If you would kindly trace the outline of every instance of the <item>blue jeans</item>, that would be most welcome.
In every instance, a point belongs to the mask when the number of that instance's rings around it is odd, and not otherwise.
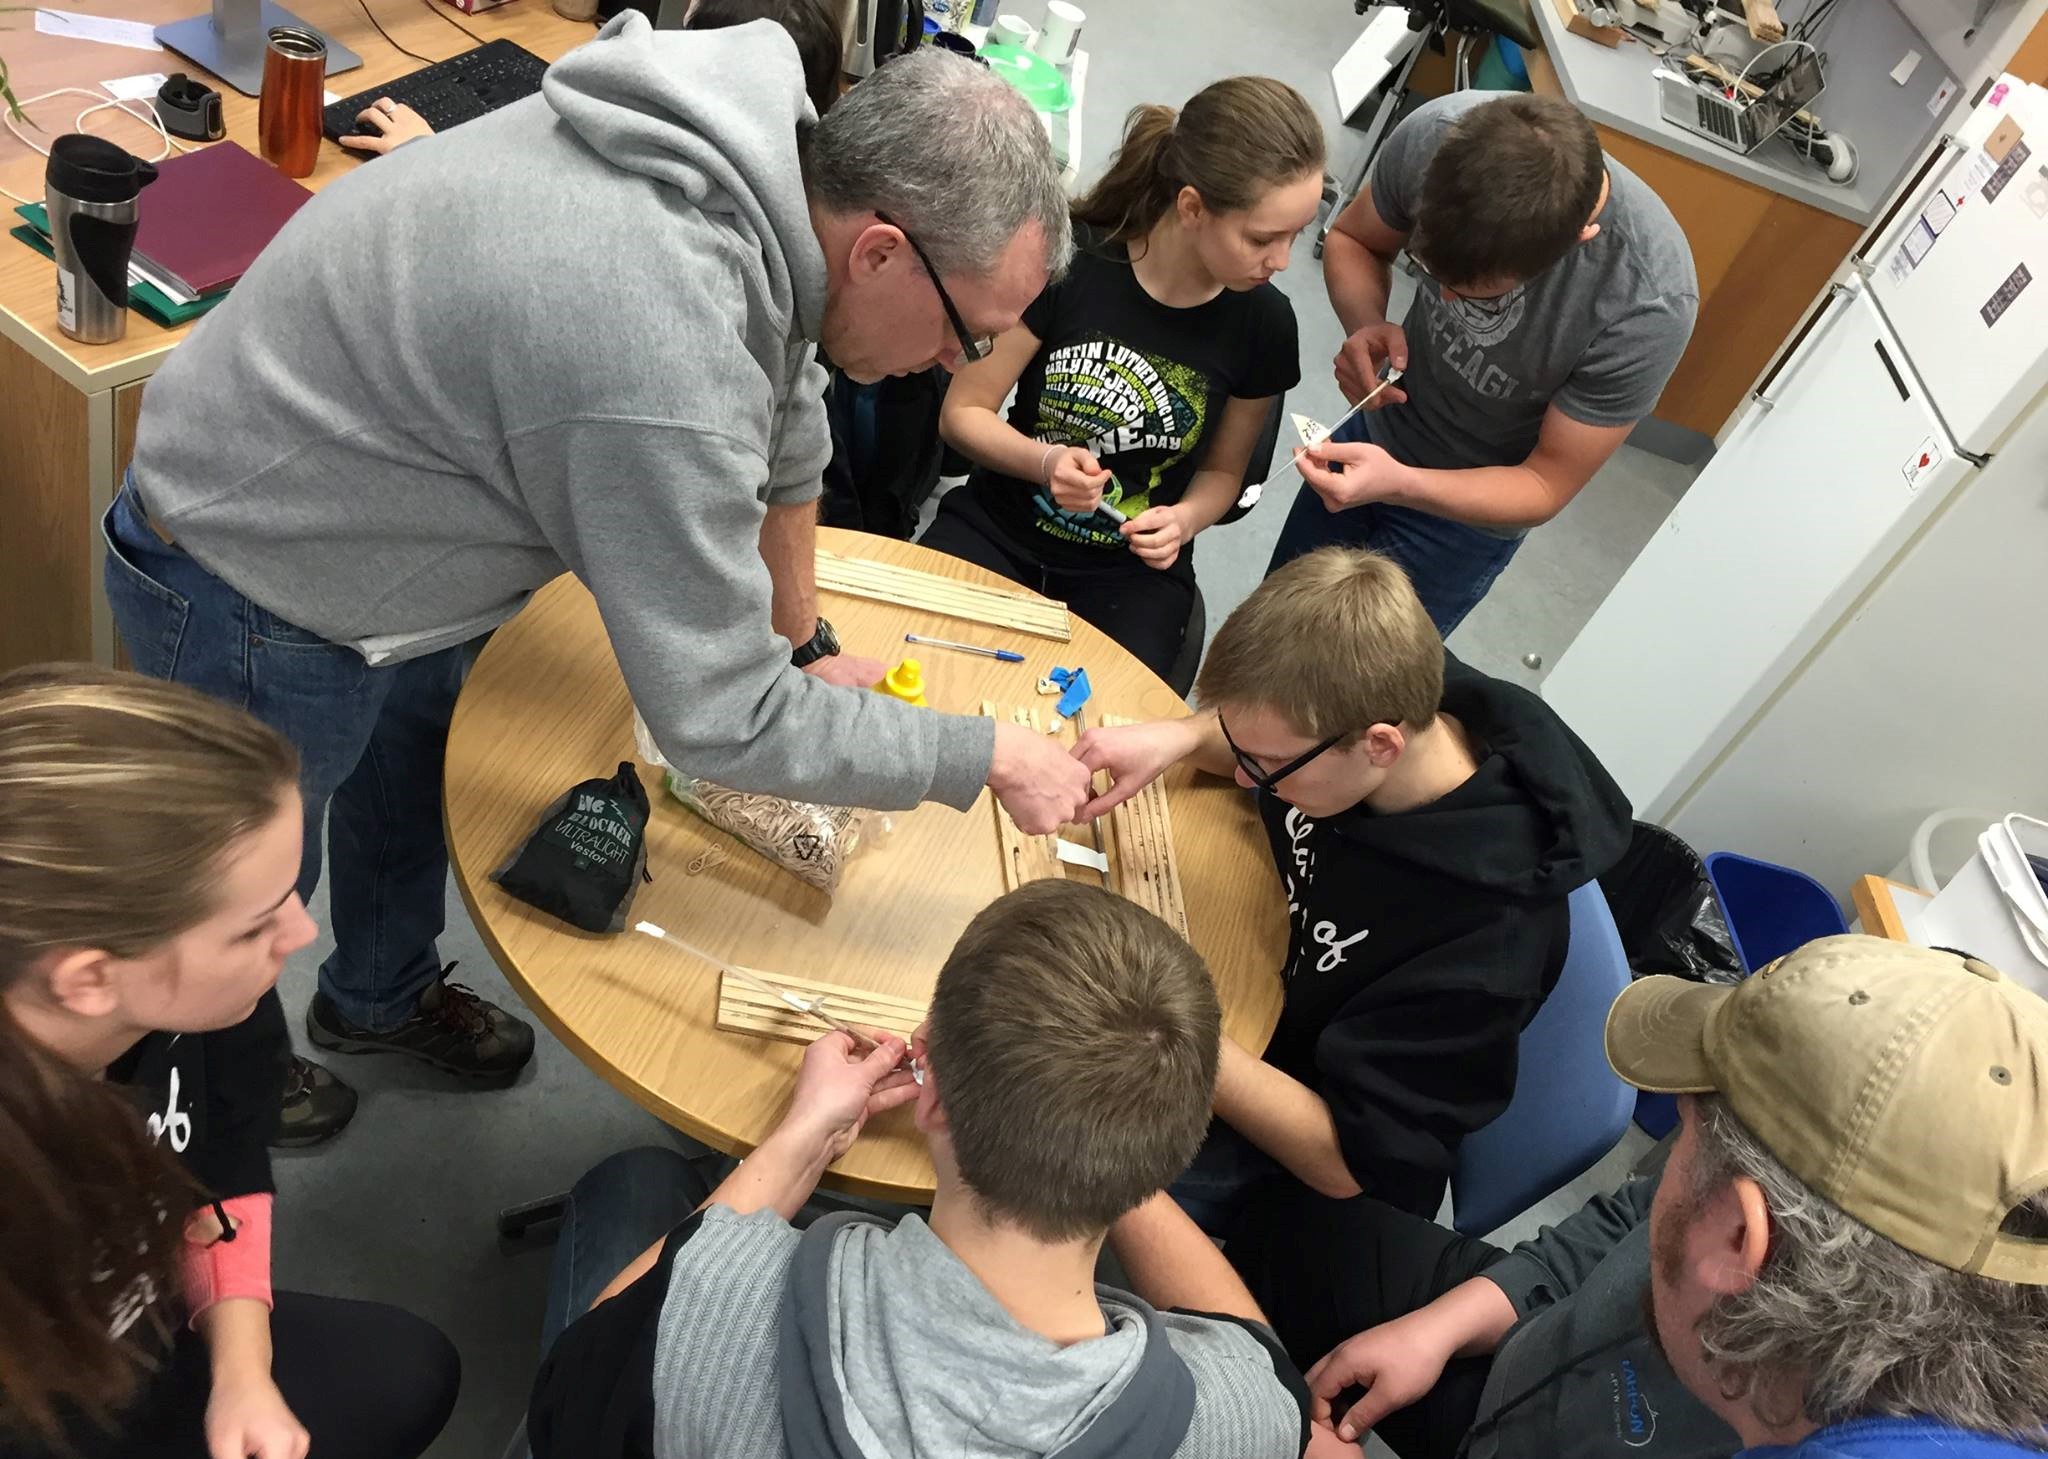
[[[292,741],[299,753],[306,833],[297,892],[309,900],[320,878],[324,820],[331,863],[330,914],[336,949],[319,970],[320,987],[346,1020],[379,1031],[404,1022],[441,969],[436,940],[444,927],[447,859],[441,816],[444,746],[464,664],[459,646],[384,667],[373,667],[355,650],[329,642],[267,612],[151,530],[137,502],[131,477],[105,516],[105,583],[116,627],[137,671],[186,684],[247,710]]]
[[[1213,1119],[1208,1134],[1187,1170],[1168,1189],[1168,1194],[1207,1235],[1226,1240],[1233,1234],[1253,1190],[1273,1177],[1285,1174],[1285,1169],[1222,1119]]]
[[[1446,638],[1480,601],[1520,546],[1522,538],[1502,538],[1449,519],[1398,506],[1371,504],[1332,513],[1306,483],[1297,494],[1268,565],[1269,574],[1297,556],[1328,545],[1370,548],[1391,558],[1405,569],[1440,635]],[[1370,440],[1365,420],[1354,417],[1331,435],[1337,441]]]
[[[579,1179],[569,1196],[563,1225],[555,1247],[540,1347],[543,1357],[569,1323],[587,1311],[598,1295],[624,1268],[706,1201],[712,1190],[702,1174],[676,1149],[659,1146],[646,1146],[620,1152],[599,1163]]]

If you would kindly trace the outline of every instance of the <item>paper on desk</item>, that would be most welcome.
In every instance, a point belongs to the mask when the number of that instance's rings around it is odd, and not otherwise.
[[[129,101],[154,99],[168,79],[166,73],[144,73],[105,81],[100,84],[106,92],[117,99]]]
[[[153,51],[162,50],[154,38],[154,27],[146,22],[127,21],[52,9],[38,9],[34,28],[41,33]]]

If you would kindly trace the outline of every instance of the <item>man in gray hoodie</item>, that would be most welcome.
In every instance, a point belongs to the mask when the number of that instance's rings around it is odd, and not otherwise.
[[[528,1417],[535,1458],[618,1459],[630,1454],[727,1459],[1295,1459],[1308,1436],[1306,1391],[1227,1262],[1161,1191],[1203,1139],[1216,1069],[1221,1011],[1201,957],[1153,915],[1110,893],[1067,881],[1039,881],[997,900],[969,925],[939,974],[928,1021],[908,1047],[891,1037],[863,1055],[843,1033],[828,1034],[806,1053],[786,1118],[714,1192],[676,1151],[648,1148],[612,1158],[579,1182],[557,1250],[549,1345]],[[854,1143],[868,1117],[911,1103],[938,1179],[929,1217],[825,1216],[801,1231],[792,1224],[826,1167]],[[1093,1282],[1105,1234],[1130,1275],[1131,1293]]]
[[[330,1050],[405,1052],[481,1083],[507,1083],[531,1055],[531,1028],[445,979],[435,947],[446,897],[440,766],[466,642],[498,625],[564,569],[591,589],[635,702],[671,762],[735,788],[886,809],[936,800],[964,809],[989,784],[1028,831],[1051,831],[1088,799],[1088,772],[1056,746],[1015,726],[924,711],[867,692],[881,665],[845,655],[815,607],[814,507],[830,446],[814,342],[857,379],[954,363],[1014,323],[1070,252],[1064,197],[1040,123],[1014,90],[979,66],[923,52],[890,65],[815,122],[790,36],[770,21],[710,32],[654,32],[631,11],[548,71],[542,94],[378,160],[310,201],[148,386],[131,477],[107,517],[106,583],[120,634],[140,670],[217,692],[277,726],[300,748],[308,816],[301,894],[317,883],[326,813],[335,945],[307,1018],[310,1038]],[[346,1122],[354,1097],[322,1070],[300,1063],[286,1107],[286,1141],[310,1144]]]

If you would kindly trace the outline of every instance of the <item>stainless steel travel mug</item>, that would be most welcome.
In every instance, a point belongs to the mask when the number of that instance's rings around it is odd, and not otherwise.
[[[51,148],[45,179],[46,207],[57,276],[59,328],[68,336],[85,343],[109,343],[125,335],[129,291],[128,268],[138,221],[139,190],[157,177],[157,168],[103,138],[75,132],[57,138]]]

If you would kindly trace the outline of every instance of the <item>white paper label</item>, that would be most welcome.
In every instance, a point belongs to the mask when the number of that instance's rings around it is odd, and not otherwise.
[[[168,79],[166,73],[143,73],[136,75],[123,77],[101,82],[102,88],[110,95],[123,101],[153,100]]]
[[[1936,435],[1929,435],[1924,440],[1920,448],[1902,467],[1902,474],[1910,490],[1916,490],[1923,476],[1939,465],[1943,459],[1941,444]]]
[[[1924,217],[1918,220],[1903,242],[1903,247],[1916,267],[1935,243],[1935,233]]]
[[[38,9],[34,28],[40,33],[149,51],[162,51],[155,38],[152,23],[120,20],[54,9]]]

